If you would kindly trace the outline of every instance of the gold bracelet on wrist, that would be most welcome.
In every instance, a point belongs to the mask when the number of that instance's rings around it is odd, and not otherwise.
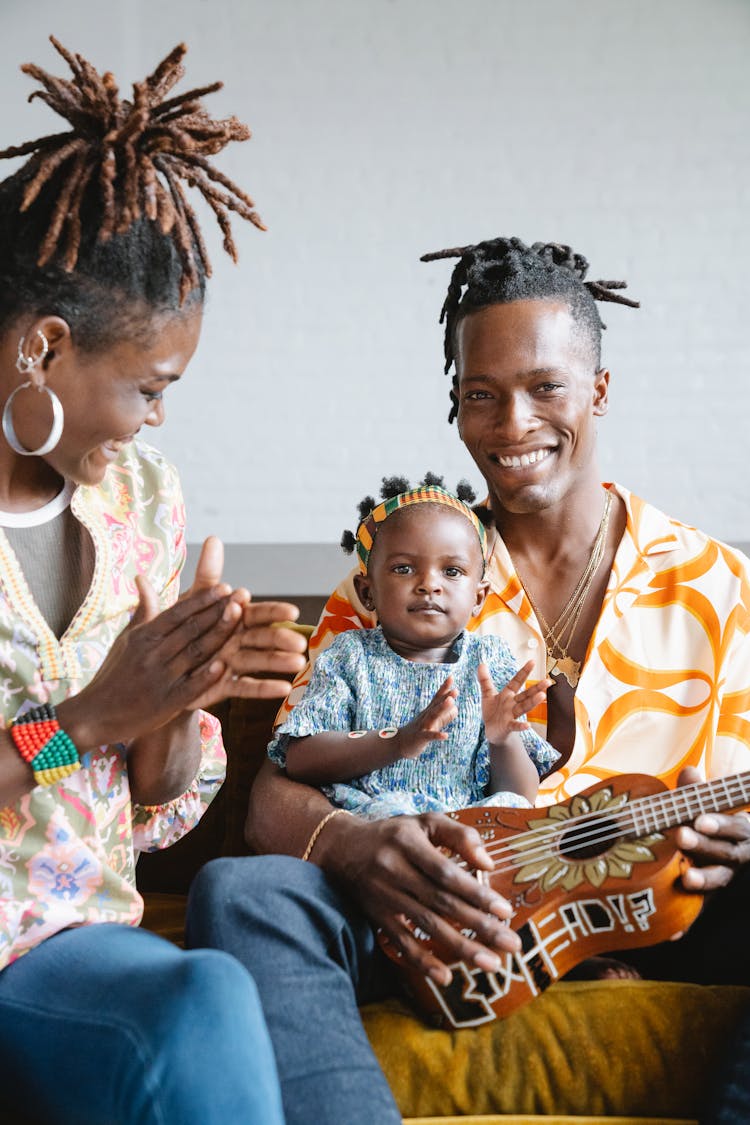
[[[306,848],[301,858],[304,861],[308,861],[314,847],[321,833],[332,818],[342,813],[349,815],[347,810],[340,808],[334,808],[323,817],[314,830],[309,840]]]

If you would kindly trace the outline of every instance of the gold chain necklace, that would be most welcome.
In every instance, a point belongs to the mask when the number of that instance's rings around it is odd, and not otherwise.
[[[554,676],[564,675],[570,686],[575,689],[580,677],[581,662],[573,659],[568,650],[573,640],[583,608],[604,554],[608,527],[613,500],[612,493],[608,490],[603,514],[587,565],[567,603],[554,623],[549,625],[531,597],[527,585],[519,575],[527,597],[542,628],[547,649],[546,674]]]

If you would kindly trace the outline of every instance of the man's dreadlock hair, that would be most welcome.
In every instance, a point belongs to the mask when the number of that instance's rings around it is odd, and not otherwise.
[[[472,245],[441,250],[423,255],[420,260],[427,262],[447,258],[459,258],[453,271],[440,317],[440,323],[445,323],[444,353],[446,375],[456,362],[456,328],[464,316],[483,307],[525,299],[560,299],[568,305],[574,318],[591,345],[597,369],[600,364],[602,324],[594,301],[608,301],[639,308],[639,303],[616,291],[626,288],[627,282],[610,280],[584,281],[589,265],[585,257],[563,244],[538,242],[528,246],[517,238],[497,238]],[[453,421],[458,411],[458,372],[454,367],[449,422]]]
[[[86,59],[65,49],[53,36],[50,42],[71,68],[72,80],[55,77],[30,62],[20,68],[42,85],[28,99],[41,98],[72,127],[1,151],[0,159],[30,155],[24,166],[0,184],[0,330],[23,311],[54,313],[68,321],[78,345],[93,351],[119,336],[124,321],[131,321],[131,331],[144,314],[178,312],[188,298],[202,300],[211,268],[196,216],[186,196],[185,185],[197,188],[215,215],[224,236],[223,247],[235,261],[237,254],[228,216],[231,211],[265,230],[250,198],[208,160],[230,142],[248,140],[251,131],[234,117],[215,121],[203,109],[200,98],[221,88],[220,81],[168,98],[169,93],[184,74],[185,45],[178,45],[144,81],[134,84],[132,100],[122,99],[111,73],[100,74]]]
[[[418,485],[412,486],[406,477],[396,476],[383,478],[379,496],[383,501],[391,499],[414,488],[433,488],[446,489],[443,477],[428,471]],[[463,479],[456,485],[455,494],[466,506],[475,503],[476,495],[468,481]],[[367,494],[358,504],[358,517],[357,526],[363,522],[379,502],[373,497]],[[345,530],[342,535],[340,544],[345,553],[350,554],[354,552],[356,545],[356,530]]]

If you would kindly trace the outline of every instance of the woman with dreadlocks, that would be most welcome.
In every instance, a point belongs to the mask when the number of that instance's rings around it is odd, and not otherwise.
[[[715,778],[750,766],[750,568],[742,555],[663,514],[617,485],[602,485],[596,457],[596,421],[607,412],[610,373],[601,365],[597,299],[635,305],[620,294],[624,282],[586,282],[587,261],[565,246],[499,238],[425,257],[457,259],[444,308],[446,369],[454,366],[451,416],[488,486],[488,502],[478,510],[489,535],[488,594],[470,629],[503,636],[511,650],[535,660],[533,679],[555,681],[529,721],[562,753],[555,770],[541,780],[536,805],[554,804],[601,779],[634,772],[654,774],[670,785],[695,778],[697,769]],[[522,943],[506,924],[512,909],[484,880],[475,879],[445,854],[458,853],[469,867],[491,872],[493,864],[477,833],[436,812],[368,823],[355,816],[336,816],[325,797],[266,762],[252,791],[248,833],[258,850],[286,854],[215,862],[197,876],[188,922],[190,941],[232,951],[257,975],[264,998],[277,994],[280,979],[305,979],[304,1011],[268,1011],[271,1039],[283,1040],[293,1068],[280,1061],[281,1090],[303,1091],[320,1124],[347,1120],[356,1069],[357,1120],[379,1125],[399,1119],[363,1033],[356,1004],[393,987],[373,936],[380,927],[407,962],[443,987],[451,981],[450,963],[463,962],[477,973],[496,970]],[[683,875],[684,889],[698,893],[720,888],[682,940],[620,956],[638,961],[642,975],[691,980],[748,982],[746,913],[750,818],[715,814],[678,829],[679,846],[694,862]],[[372,616],[357,596],[352,573],[331,597],[311,643],[313,658],[342,630],[372,626]],[[447,952],[440,960],[414,937],[407,920],[413,919]],[[288,1121],[303,1123],[285,1092]]]
[[[164,421],[163,393],[184,371],[198,343],[208,258],[185,187],[196,186],[219,220],[228,253],[237,256],[227,216],[232,211],[260,227],[251,200],[209,161],[229,142],[250,136],[237,119],[212,120],[200,100],[221,84],[169,96],[183,72],[181,45],[125,100],[112,78],[52,40],[73,74],[59,79],[31,64],[22,68],[42,86],[37,93],[70,127],[0,153],[29,159],[0,185],[0,670],[3,721],[0,736],[0,1070],[4,1116],[53,1122],[282,1122],[274,1059],[253,982],[238,963],[211,950],[187,954],[138,927],[143,908],[134,878],[136,852],[167,846],[194,826],[223,780],[224,754],[218,722],[202,709],[231,694],[278,697],[288,690],[284,680],[256,679],[254,674],[296,670],[300,640],[268,625],[297,614],[289,604],[250,605],[247,593],[221,584],[222,544],[207,540],[191,590],[178,600],[178,580],[185,553],[183,508],[178,482],[171,466],[137,434]]]

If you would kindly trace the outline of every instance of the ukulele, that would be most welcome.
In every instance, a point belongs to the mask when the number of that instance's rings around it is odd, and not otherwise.
[[[689,864],[673,842],[677,827],[692,823],[700,813],[731,811],[750,805],[750,771],[707,782],[700,782],[671,790],[649,775],[633,774],[604,780],[559,805],[529,809],[474,807],[446,814],[478,830],[495,866],[491,873],[472,869],[473,874],[506,898],[515,910],[509,923],[523,940],[520,953],[501,953],[502,967],[492,973],[462,961],[449,964],[453,977],[448,987],[439,985],[409,965],[383,932],[378,935],[383,950],[402,968],[413,998],[436,1025],[457,1028],[475,1027],[503,1017],[534,998],[581,961],[593,954],[659,943],[680,934],[690,926],[701,909],[703,897],[680,889],[679,877]],[[440,945],[414,925],[411,933],[442,958]],[[468,869],[468,863],[453,853],[452,858]]]

